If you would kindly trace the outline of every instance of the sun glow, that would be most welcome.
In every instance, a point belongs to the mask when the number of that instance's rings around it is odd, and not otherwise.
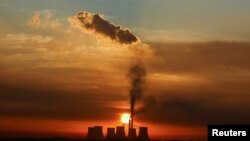
[[[124,124],[128,124],[130,119],[130,114],[126,113],[125,113],[123,114],[122,114],[121,118],[121,122]]]

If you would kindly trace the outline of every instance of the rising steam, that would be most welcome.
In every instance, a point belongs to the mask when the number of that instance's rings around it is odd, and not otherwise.
[[[130,29],[121,29],[121,27],[117,25],[115,25],[106,20],[99,14],[83,11],[84,12],[79,12],[77,16],[70,17],[69,20],[70,23],[78,27],[79,27],[85,31],[89,32],[93,32],[104,37],[108,38],[121,44],[130,44],[135,43],[139,41],[139,39],[128,30]]]

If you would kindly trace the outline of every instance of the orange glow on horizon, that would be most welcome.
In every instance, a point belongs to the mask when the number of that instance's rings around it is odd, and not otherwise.
[[[15,118],[0,117],[0,133],[8,133],[11,137],[12,135],[24,137],[22,136],[51,137],[66,137],[81,138],[86,136],[87,131],[88,127],[98,125],[103,126],[103,134],[106,135],[106,128],[119,126],[120,120],[114,121],[77,121],[63,120],[41,119]],[[206,137],[206,127],[200,127],[167,125],[148,123],[141,122],[137,120],[135,123],[135,128],[139,128],[141,126],[147,126],[149,131],[150,138],[155,139],[162,139],[178,137]]]

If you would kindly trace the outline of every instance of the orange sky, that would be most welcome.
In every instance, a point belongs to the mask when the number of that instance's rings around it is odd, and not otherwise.
[[[4,28],[9,32],[0,35],[0,134],[12,136],[18,135],[53,136],[67,136],[80,137],[84,135],[88,127],[98,124],[105,127],[120,125],[120,115],[125,112],[129,112],[129,94],[130,86],[127,75],[130,67],[139,59],[147,71],[147,75],[142,97],[138,102],[136,106],[135,126],[148,126],[150,136],[160,138],[189,136],[198,137],[206,135],[206,130],[205,126],[209,123],[242,124],[249,123],[249,100],[250,66],[249,61],[250,43],[245,41],[219,41],[193,42],[165,42],[158,40],[145,42],[141,40],[138,44],[126,45],[117,43],[121,38],[110,39],[101,34],[96,34],[97,30],[92,30],[89,34],[69,23],[64,24],[50,11],[39,11],[31,14],[23,24],[26,26],[25,30],[19,30]]]
[[[99,125],[103,126],[103,134],[106,135],[106,128],[110,127],[114,127],[122,125],[122,124],[119,120],[115,121],[77,121],[57,120],[45,119],[23,118],[1,117],[1,127],[0,132],[3,137],[21,137],[25,136],[38,137],[54,137],[58,136],[62,137],[81,138],[86,136],[87,131],[87,127]],[[148,131],[151,138],[155,139],[178,138],[202,138],[206,136],[206,130],[205,126],[190,127],[190,126],[169,125],[165,125],[150,123],[141,122],[137,121],[134,128],[138,128],[139,126],[143,126],[147,125],[149,127]],[[127,134],[127,125],[125,125],[126,132]]]

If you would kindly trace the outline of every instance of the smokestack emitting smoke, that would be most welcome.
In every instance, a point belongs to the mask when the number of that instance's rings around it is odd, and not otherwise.
[[[85,32],[90,33],[94,33],[94,35],[102,35],[102,36],[110,39],[121,44],[131,45],[135,43],[139,42],[139,38],[138,38],[134,35],[127,29],[121,29],[121,27],[117,25],[115,25],[104,19],[104,17],[99,14],[83,11],[84,12],[79,12],[78,15],[69,18],[69,22],[73,25],[81,29]],[[131,66],[128,73],[128,77],[130,80],[130,86],[131,84],[130,93],[130,101],[131,119],[129,127],[133,130],[133,117],[135,113],[135,109],[136,101],[142,97],[143,88],[144,82],[145,84],[146,71],[142,64],[138,61],[134,63],[136,64],[132,66]],[[140,60],[140,55],[138,55],[135,51],[137,59],[138,60]]]
[[[79,12],[77,16],[71,17],[69,18],[69,22],[74,25],[78,26],[88,32],[93,32],[108,38],[121,44],[130,44],[138,42],[139,40],[136,36],[131,33],[130,32],[128,29],[121,29],[121,27],[113,24],[108,21],[104,19],[104,17],[99,14],[83,11],[84,12]]]
[[[139,63],[135,65],[134,65],[130,68],[128,76],[130,80],[131,87],[130,92],[130,102],[131,118],[130,128],[133,128],[133,117],[135,113],[135,111],[134,113],[136,101],[142,97],[142,94],[145,81],[146,73],[146,71],[144,67]]]

